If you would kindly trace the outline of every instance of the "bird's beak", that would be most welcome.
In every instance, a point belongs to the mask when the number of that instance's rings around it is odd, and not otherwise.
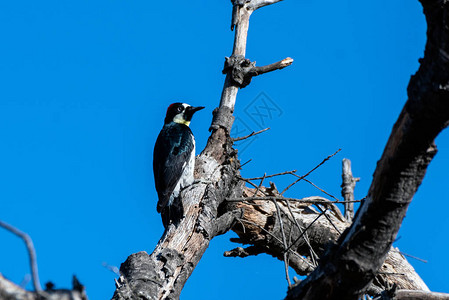
[[[196,112],[205,108],[206,107],[200,106],[196,107],[189,107],[188,109],[192,114],[192,115]]]
[[[205,108],[206,107],[201,106],[197,107],[188,106],[190,107],[187,107],[185,113],[187,118],[185,119],[189,120],[191,119],[194,113]]]

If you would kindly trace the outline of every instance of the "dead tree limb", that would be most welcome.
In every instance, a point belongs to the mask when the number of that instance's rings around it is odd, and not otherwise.
[[[37,262],[35,249],[32,240],[28,234],[19,230],[13,226],[2,221],[0,221],[0,227],[2,227],[19,237],[24,241],[29,255],[29,259],[30,269],[32,274],[33,286],[36,293],[42,291],[39,279]]]
[[[395,284],[393,287],[384,291],[372,299],[375,300],[403,300],[401,299],[408,300],[449,300],[449,294],[425,291],[407,290],[398,290],[398,288]]]
[[[327,161],[341,151],[341,149],[338,149],[338,150],[324,159],[323,160],[323,161],[316,166],[307,173],[305,175],[301,176],[295,181],[285,188],[280,194],[283,195],[287,190],[300,181],[309,175],[314,171],[321,166]]]
[[[222,73],[225,74],[230,74],[230,78],[232,83],[241,88],[247,87],[251,81],[253,77],[277,70],[279,70],[291,65],[293,63],[293,59],[289,57],[282,60],[265,66],[257,67],[255,66],[255,62],[251,62],[250,60],[245,58],[241,55],[234,55],[230,57],[226,57],[225,64]]]
[[[234,142],[244,140],[253,136],[257,135],[266,131],[270,129],[271,128],[267,128],[260,130],[256,132],[253,131],[252,133],[246,136],[234,138],[232,138],[233,143]]]
[[[320,205],[327,200],[328,206],[324,213],[319,211],[312,202],[291,201],[287,198],[277,197],[277,201],[281,214],[284,231],[289,232],[292,241],[288,249],[290,258],[289,265],[300,275],[308,275],[317,266],[312,263],[315,255],[319,257],[339,238],[339,232],[343,231],[350,226],[350,222],[345,219],[331,201],[321,198]],[[238,203],[238,207],[243,209],[244,213],[240,222],[236,223],[233,228],[240,238],[233,241],[251,246],[244,249],[239,247],[224,254],[226,256],[234,256],[243,257],[265,253],[277,258],[283,262],[284,246],[276,207],[272,201],[262,200],[255,200],[254,193],[255,189],[245,188],[243,195],[248,201]],[[377,275],[376,280],[370,287],[370,294],[374,296],[389,286],[395,284],[401,289],[429,291],[426,285],[405,258],[397,249],[391,248],[382,267],[382,274]],[[262,186],[257,195],[264,199],[273,192]]]
[[[410,290],[399,290],[395,295],[395,300],[414,300],[412,299],[421,300],[449,300],[449,294],[433,292],[420,291]]]
[[[79,282],[74,275],[72,282],[73,287],[72,290],[66,289],[52,289],[54,288],[38,291],[40,292],[34,292],[28,291],[17,285],[5,278],[0,274],[0,299],[10,300],[40,300],[44,299],[59,300],[86,300],[88,299],[85,292],[85,287]]]
[[[366,201],[359,210],[351,227],[339,239],[336,247],[332,248],[322,260],[316,270],[303,282],[288,292],[287,299],[355,299],[365,291],[382,265],[393,242],[412,198],[424,177],[427,167],[436,153],[435,138],[449,123],[449,49],[449,28],[447,24],[449,13],[449,1],[421,0],[428,25],[425,53],[418,71],[411,79],[408,88],[408,99],[393,129],[382,156],[378,163]]]
[[[219,107],[214,110],[212,123],[210,129],[211,133],[204,151],[196,158],[195,177],[209,183],[195,184],[185,189],[181,194],[185,213],[185,217],[176,228],[172,225],[167,228],[152,254],[141,252],[133,254],[122,264],[120,270],[122,274],[117,282],[117,287],[112,299],[178,299],[184,285],[209,245],[210,239],[229,230],[242,213],[240,209],[236,209],[234,204],[223,203],[226,198],[236,198],[241,197],[244,182],[239,179],[240,164],[237,158],[236,152],[232,147],[232,140],[229,135],[234,119],[233,114],[237,93],[240,86],[232,76],[246,76],[236,68],[232,67],[227,72]],[[236,28],[233,51],[231,61],[245,61],[246,43],[250,16],[259,6],[250,7],[254,0],[233,1],[233,24]],[[285,62],[278,67],[284,66]]]
[[[354,206],[352,201],[354,200],[354,191],[356,183],[361,179],[359,178],[354,178],[352,174],[351,163],[350,159],[343,159],[342,164],[342,195],[346,201],[344,207],[345,207],[344,214],[345,218],[349,221],[352,221],[354,214]]]

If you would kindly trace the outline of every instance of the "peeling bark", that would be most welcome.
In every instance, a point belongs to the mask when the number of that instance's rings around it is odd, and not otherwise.
[[[178,299],[182,288],[208,247],[210,240],[216,236],[225,232],[232,226],[236,216],[240,216],[241,211],[231,211],[220,213],[219,206],[225,198],[239,196],[242,190],[242,184],[235,179],[238,172],[239,163],[234,156],[230,156],[226,145],[211,143],[216,147],[206,147],[205,151],[197,158],[196,175],[212,183],[198,183],[184,190],[182,194],[185,210],[185,217],[177,227],[170,225],[165,232],[152,254],[141,252],[131,255],[120,268],[122,275],[119,280],[113,299]],[[214,132],[212,137],[221,137],[219,133]],[[214,153],[215,157],[207,156]],[[218,164],[217,159],[223,160]]]
[[[333,246],[340,236],[339,232],[342,232],[352,224],[344,218],[337,207],[331,202],[320,197],[309,197],[303,201],[290,202],[290,210],[287,204],[288,198],[284,201],[278,200],[283,222],[284,229],[288,234],[291,243],[290,266],[300,275],[307,275],[314,270],[317,264],[317,260],[325,251]],[[275,205],[271,202],[264,200],[250,200],[239,202],[237,206],[245,211],[242,217],[232,229],[238,234],[239,239],[233,241],[244,244],[249,245],[246,249],[239,247],[230,251],[225,252],[225,256],[242,257],[266,253],[283,261],[284,246],[281,241],[280,225],[277,221]],[[397,248],[391,248],[381,269],[381,273],[377,275],[376,279],[370,287],[370,294],[373,296],[384,290],[389,286],[397,285],[399,289],[430,291],[426,285]],[[254,197],[255,189],[245,188],[243,196],[249,199]],[[324,214],[310,201],[313,199],[319,201],[318,205],[324,208]],[[261,187],[258,197],[269,193],[265,187]],[[326,200],[327,204],[323,204]]]
[[[208,143],[196,160],[195,177],[204,180],[183,190],[181,194],[185,208],[185,217],[177,227],[169,225],[152,253],[140,252],[130,255],[120,268],[121,275],[117,282],[113,299],[178,299],[184,285],[208,247],[211,239],[232,229],[240,236],[233,241],[251,245],[246,248],[237,247],[224,255],[243,257],[265,253],[286,261],[299,275],[310,275],[289,291],[287,299],[355,299],[366,291],[376,294],[394,284],[400,289],[395,295],[396,299],[448,299],[447,295],[429,292],[425,284],[398,250],[391,247],[411,199],[423,179],[426,169],[436,152],[433,140],[449,121],[449,26],[449,1],[421,0],[429,27],[425,56],[416,75],[412,77],[408,90],[409,98],[395,125],[382,157],[378,164],[367,199],[351,225],[334,204],[324,198],[312,197],[295,202],[283,197],[273,188],[258,187],[258,191],[246,188],[239,175],[240,165],[229,134],[234,120],[233,113],[238,90],[250,83],[252,77],[290,65],[290,58],[259,68],[245,58],[247,36],[250,16],[256,9],[281,1],[277,0],[233,0],[232,29],[236,28],[233,52],[225,68],[226,77],[219,106],[214,112]],[[0,275],[0,299],[87,299],[83,290],[53,290],[36,293],[23,290]],[[246,197],[246,201],[225,201],[242,197]],[[268,197],[268,199],[251,199],[255,196]]]
[[[209,245],[211,239],[230,230],[237,217],[241,217],[242,211],[233,206],[223,203],[226,198],[241,197],[244,183],[238,179],[240,166],[237,156],[237,152],[232,148],[232,140],[229,135],[234,120],[233,113],[239,85],[233,78],[232,73],[236,74],[240,71],[231,72],[231,67],[227,72],[219,107],[214,110],[212,123],[210,129],[211,133],[204,151],[196,158],[195,177],[203,182],[191,186],[182,191],[181,195],[185,211],[185,217],[177,227],[170,225],[166,230],[152,254],[141,252],[129,256],[126,262],[120,268],[121,274],[113,299],[178,299],[184,285]],[[236,27],[234,46],[231,60],[235,62],[237,57],[241,57],[245,62],[246,42],[250,16],[255,9],[249,8],[252,1],[234,2],[234,16],[233,23]],[[290,60],[276,65],[279,69],[291,64]],[[265,71],[275,70],[272,66],[263,70]],[[237,12],[235,6],[238,6]]]

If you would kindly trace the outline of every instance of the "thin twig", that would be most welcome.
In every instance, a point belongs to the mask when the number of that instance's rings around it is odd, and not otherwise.
[[[249,159],[249,160],[242,164],[240,167],[241,168],[245,165],[252,161],[252,159]]]
[[[253,186],[253,187],[257,189],[258,186],[249,180],[246,179],[242,177],[237,175],[236,178],[246,182]]]
[[[290,226],[290,229],[288,235],[288,244],[290,244],[292,240],[292,238],[293,226]],[[290,262],[290,258],[291,257],[287,256],[287,266],[289,266]],[[290,279],[289,275],[286,276]],[[289,252],[287,251],[286,251],[287,253]],[[287,270],[288,272],[288,267]]]
[[[232,138],[233,143],[234,142],[243,140],[256,135],[266,131],[270,129],[271,128],[266,128],[259,131],[255,132],[254,131],[250,134],[246,136],[236,138]]]
[[[243,230],[242,230],[245,235],[246,232],[246,228],[244,224],[243,223],[240,218],[236,218],[237,220],[241,225]]]
[[[280,210],[279,205],[275,199],[272,201],[275,205],[277,213],[280,229],[282,235],[282,239],[284,248],[283,258],[284,256],[284,265],[286,274],[286,278],[288,282],[289,287],[291,287],[291,283],[289,275],[288,266],[288,251],[285,250],[288,248],[288,247],[284,230],[284,227],[281,215],[281,211]]]
[[[328,196],[338,201],[342,201],[331,194],[322,189],[309,180],[305,178],[303,178],[303,180],[310,184],[314,187]]]
[[[35,249],[32,240],[29,235],[24,232],[21,231],[13,226],[6,223],[2,221],[0,221],[0,227],[2,227],[19,237],[24,241],[29,255],[29,260],[30,266],[32,273],[32,278],[33,282],[34,290],[38,293],[42,291],[39,279],[38,273],[38,269]]]
[[[321,163],[316,166],[306,174],[300,177],[294,182],[292,183],[288,186],[280,193],[281,195],[283,194],[290,188],[298,182],[309,175],[319,167],[325,163],[327,161],[334,156],[339,152],[342,150],[340,149],[339,148],[336,152],[324,159]]]
[[[409,257],[415,259],[424,263],[428,263],[428,261],[412,255],[405,253],[401,251],[393,250],[396,252],[400,253],[401,255]]]
[[[271,175],[266,175],[265,173],[263,177],[246,178],[246,180],[259,180],[263,178],[269,178],[277,176],[286,175],[290,174],[295,175],[297,175],[293,173],[297,172],[297,170],[293,170],[291,171],[287,171],[280,173],[273,174]]]
[[[329,217],[327,214],[324,214],[324,215],[326,218],[338,233],[340,236],[341,234],[341,233],[339,229],[337,227]],[[321,211],[324,212],[320,206],[319,205],[315,206]],[[326,209],[327,211],[327,208]]]
[[[282,241],[277,237],[267,230],[258,224],[244,219],[240,219],[241,222],[244,222],[252,225],[257,227],[272,237],[280,243],[282,243]],[[299,258],[311,267],[313,268],[316,266],[314,266],[308,261],[303,257],[293,250],[291,248],[292,245],[290,245],[287,249],[286,251],[290,251],[293,254]]]
[[[266,173],[265,172],[263,177],[262,177],[260,182],[253,195],[253,197],[257,195],[258,191],[259,191],[261,186],[262,186],[263,182],[266,177]]]
[[[304,239],[309,248],[312,260],[312,264],[317,265],[315,259],[316,258],[318,258],[317,254],[315,252],[312,247],[308,238],[307,235],[304,235]],[[303,231],[297,220],[294,215],[293,210],[292,212],[291,206],[288,200],[286,200],[287,207],[290,213],[292,218],[298,229],[301,235],[302,233],[303,235]]]
[[[326,208],[326,210],[318,215],[304,230],[302,234],[300,234],[298,238],[289,246],[288,250],[300,240],[301,238],[314,223],[328,210]]]
[[[236,198],[227,198],[226,201],[231,202],[242,202],[246,201],[265,200],[270,200],[274,199],[282,201],[287,200],[289,201],[302,203],[307,204],[318,204],[343,203],[352,202],[354,203],[361,202],[361,200],[345,201],[337,200],[339,201],[334,201],[328,200],[325,198],[317,196],[312,197],[308,197],[300,199],[276,196],[267,196],[263,197],[255,196],[254,197]],[[258,187],[254,184],[253,184],[256,189]]]

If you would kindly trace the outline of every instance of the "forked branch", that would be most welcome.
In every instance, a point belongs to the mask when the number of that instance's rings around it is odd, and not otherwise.
[[[317,269],[300,284],[289,291],[287,299],[356,299],[370,284],[382,265],[393,242],[413,196],[423,179],[428,166],[436,153],[435,138],[449,123],[449,61],[444,53],[449,53],[449,28],[446,23],[449,12],[448,1],[422,0],[428,26],[425,54],[418,72],[411,78],[408,88],[408,99],[393,129],[382,156],[375,171],[367,199],[358,212],[351,227],[340,237],[335,248],[324,257]]]
[[[200,183],[191,186],[182,191],[180,196],[182,200],[185,212],[185,216],[177,227],[171,225],[166,229],[152,254],[141,252],[131,255],[121,266],[120,270],[122,275],[117,282],[117,287],[113,299],[178,299],[184,285],[214,237],[229,230],[242,215],[242,211],[232,204],[221,205],[226,198],[240,198],[244,182],[238,179],[240,166],[236,151],[232,147],[232,140],[229,135],[234,121],[233,113],[239,86],[232,80],[231,73],[227,72],[221,97],[219,107],[214,110],[212,123],[210,129],[211,133],[204,151],[196,158],[195,173],[195,178],[202,179]],[[240,57],[245,58],[246,46],[250,14],[255,10],[247,9],[253,0],[235,0],[233,11],[233,24],[236,28],[232,58]]]
[[[288,232],[289,238],[287,250],[289,254],[289,264],[299,275],[308,275],[316,266],[316,258],[322,255],[329,246],[338,239],[339,233],[344,231],[350,224],[342,216],[338,209],[330,201],[323,198],[323,202],[327,201],[326,209],[321,212],[317,209],[314,203],[299,202],[278,196],[277,207],[272,200],[266,200],[273,193],[270,188],[262,186],[254,197],[255,189],[245,188],[243,195],[246,200],[237,202],[237,206],[243,209],[244,213],[239,222],[235,223],[233,230],[239,235],[239,239],[233,241],[251,246],[245,249],[237,248],[226,253],[225,256],[233,256],[244,257],[261,253],[266,253],[284,261],[285,247],[281,229],[283,225],[284,232]],[[387,259],[382,268],[383,274],[378,275],[375,285],[370,286],[370,294],[374,295],[386,288],[381,283],[395,284],[402,289],[428,290],[425,284],[407,261],[397,250],[392,248],[388,254]],[[260,197],[265,200],[249,200]],[[283,223],[279,222],[280,215]],[[403,274],[398,277],[394,274]]]

